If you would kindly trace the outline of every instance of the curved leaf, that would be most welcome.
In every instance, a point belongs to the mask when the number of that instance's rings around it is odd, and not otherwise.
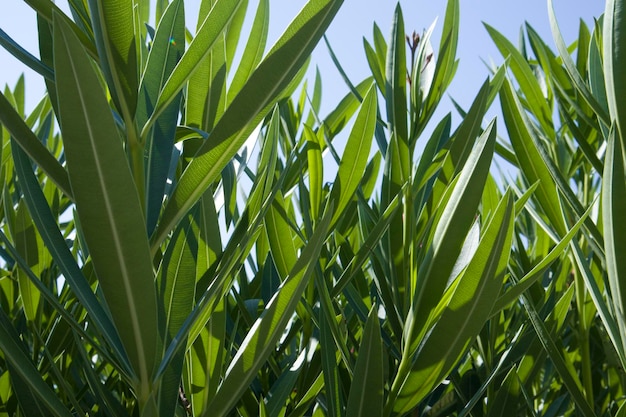
[[[276,101],[290,84],[312,51],[344,0],[310,0],[252,75],[241,91],[235,98],[215,127],[207,141],[202,145],[185,171],[166,206],[160,223],[152,238],[153,248],[158,246],[184,215],[195,203],[239,149],[252,131],[270,111]]]

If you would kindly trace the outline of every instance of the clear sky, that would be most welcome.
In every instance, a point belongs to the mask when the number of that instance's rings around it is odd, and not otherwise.
[[[461,105],[467,108],[488,73],[481,59],[500,64],[502,59],[481,22],[487,22],[513,41],[517,42],[520,27],[527,20],[549,45],[553,45],[548,19],[546,0],[461,0],[461,20],[458,56],[460,62],[457,75],[448,91]],[[327,35],[339,59],[353,81],[357,82],[369,75],[362,44],[362,38],[372,39],[372,25],[375,20],[386,36],[389,32],[393,11],[397,2],[389,0],[346,0],[328,31]],[[3,11],[0,15],[0,27],[33,54],[37,56],[35,13],[21,0],[3,0]],[[557,16],[566,41],[570,43],[576,39],[580,18],[593,28],[593,18],[598,16],[604,11],[604,0],[554,0]],[[422,32],[439,16],[438,24],[434,31],[433,40],[437,43],[439,39],[446,2],[442,0],[401,0],[407,32]],[[318,66],[322,74],[323,86],[322,114],[331,108],[348,91],[329,58],[326,48],[322,43],[314,53],[312,67]],[[22,72],[26,72],[27,107],[32,108],[44,90],[42,78],[30,71],[0,47],[0,86],[13,85]],[[270,46],[307,0],[270,0],[271,7],[270,24]],[[194,28],[199,0],[185,0],[188,27]],[[445,97],[442,104],[442,111],[452,110],[451,102]],[[250,0],[250,10],[255,11],[257,0]],[[63,8],[67,2],[59,0],[58,4]]]

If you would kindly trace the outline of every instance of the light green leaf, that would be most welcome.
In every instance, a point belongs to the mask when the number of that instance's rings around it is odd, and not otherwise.
[[[532,112],[537,118],[543,128],[547,132],[551,132],[549,136],[553,138],[554,132],[554,128],[552,125],[552,113],[536,77],[524,57],[510,41],[495,29],[487,24],[484,24],[487,30],[503,57],[508,59],[508,65],[513,73],[521,89]]]
[[[210,138],[200,147],[194,159],[186,169],[166,206],[160,223],[152,238],[153,248],[159,245],[187,211],[200,197],[243,144],[253,130],[269,112],[276,101],[285,92],[330,23],[344,0],[311,0],[294,20],[283,35],[253,73],[248,81],[230,105],[211,133]],[[182,59],[179,66],[183,64]]]
[[[139,35],[136,31],[134,17],[134,0],[109,0],[105,1],[89,0],[89,4],[98,54],[100,59],[99,63],[106,79],[114,101],[124,119],[128,124],[135,113],[137,103],[139,80],[138,71],[140,60],[138,60],[137,39]]]
[[[520,169],[530,184],[540,181],[539,185],[534,195],[551,224],[558,234],[562,236],[567,233],[562,216],[555,183],[535,143],[537,139],[533,137],[533,129],[514,91],[510,81],[506,78],[500,91],[500,98],[504,119],[512,145],[518,160]]]
[[[432,239],[432,243],[428,242],[428,252],[419,269],[418,278],[412,297],[412,304],[407,321],[404,337],[407,354],[413,354],[429,324],[429,318],[443,293],[467,235],[474,221],[476,212],[488,174],[496,138],[495,120],[492,121],[482,135],[478,138],[466,163],[456,180],[452,182],[447,192],[449,196],[444,207],[440,208]]]
[[[43,266],[47,267],[47,265],[41,265],[39,257],[38,241],[35,229],[32,220],[24,204],[21,200],[17,207],[14,230],[11,231],[15,242],[15,246],[22,257],[35,274],[39,276],[43,270]],[[23,270],[18,270],[18,280],[20,295],[26,319],[33,323],[37,318],[37,314],[39,307],[40,295],[38,291],[28,278]]]
[[[267,40],[269,29],[269,0],[260,0],[248,38],[247,42],[240,61],[229,88],[227,101],[230,103],[245,84],[254,70],[262,59]]]
[[[453,293],[448,304],[439,318],[423,341],[419,341],[420,345],[416,352],[403,357],[398,374],[393,384],[387,407],[399,413],[406,413],[415,407],[453,368],[480,331],[489,316],[495,299],[501,288],[508,261],[514,224],[514,207],[511,193],[507,192],[502,199],[494,215],[485,229],[475,254],[462,274],[457,285],[450,288]],[[406,367],[410,368],[410,372],[405,374]]]
[[[304,136],[306,140],[307,157],[309,177],[309,197],[310,203],[311,217],[315,222],[320,216],[323,189],[323,165],[322,150],[324,129],[322,125],[319,132],[319,137],[306,123],[304,126]]]
[[[338,172],[333,184],[327,204],[333,204],[336,209],[331,223],[331,227],[336,223],[353,197],[363,177],[370,151],[376,125],[377,101],[376,97],[377,89],[372,85],[365,96],[353,127],[350,133],[339,167]]]
[[[385,93],[387,108],[387,118],[392,132],[398,137],[398,141],[408,144],[406,81],[407,77],[406,60],[406,46],[404,24],[402,11],[399,3],[397,3],[394,13],[391,38],[387,54],[386,63],[386,82]],[[409,167],[397,167],[406,169]]]
[[[383,347],[379,322],[376,305],[371,309],[364,328],[356,363],[346,409],[345,417],[376,416],[382,416],[384,400],[383,353]]]
[[[423,128],[434,112],[444,93],[451,81],[456,71],[457,65],[456,55],[458,40],[460,13],[460,5],[458,0],[449,0],[447,3],[441,39],[438,51],[435,55],[436,61],[435,71],[432,83],[425,101],[424,106],[419,118],[418,127]]]
[[[205,57],[212,51],[212,48],[231,20],[242,3],[242,0],[218,0],[214,5],[206,16],[195,37],[165,83],[159,95],[153,114],[143,127],[141,137],[145,137],[149,129],[159,116],[169,105],[183,88],[189,79]]]

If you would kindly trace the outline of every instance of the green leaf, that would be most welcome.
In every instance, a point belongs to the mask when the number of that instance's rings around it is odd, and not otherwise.
[[[444,93],[451,81],[456,71],[457,65],[456,55],[458,40],[460,13],[460,5],[458,0],[449,0],[447,4],[441,39],[438,52],[435,56],[437,59],[432,83],[427,95],[422,112],[420,115],[418,126],[423,128],[434,112]]]
[[[404,21],[400,3],[397,3],[394,13],[392,28],[391,41],[388,49],[386,63],[386,81],[385,92],[387,108],[387,118],[392,132],[397,136],[399,141],[408,144],[406,83],[407,75]]]
[[[390,395],[388,406],[396,412],[405,413],[414,408],[453,368],[478,334],[488,318],[497,295],[501,288],[507,267],[514,225],[514,207],[511,193],[507,192],[504,196],[485,230],[475,253],[459,280],[457,285],[450,288],[453,293],[449,303],[432,329],[421,343],[413,359],[406,362],[404,356],[397,377],[392,387],[392,393],[397,393],[397,397]],[[407,375],[402,371],[408,366],[411,370]]]
[[[11,363],[14,369],[32,389],[33,394],[37,396],[44,406],[50,410],[55,416],[71,417],[72,413],[66,408],[53,391],[43,379],[39,371],[32,362],[27,353],[27,348],[23,344],[3,309],[0,309],[0,350],[2,350],[4,359]]]
[[[72,192],[67,172],[59,162],[50,153],[26,124],[7,99],[5,95],[0,92],[0,121],[19,145],[39,166],[59,188],[64,193],[72,199]]]
[[[596,415],[591,405],[590,405],[582,391],[582,387],[575,370],[571,362],[567,357],[563,357],[552,334],[547,330],[543,321],[526,295],[522,295],[523,305],[527,312],[533,327],[544,348],[561,378],[577,408],[583,415],[592,417]]]
[[[135,113],[137,103],[139,80],[138,71],[140,60],[138,60],[137,39],[139,28],[135,28],[134,13],[135,0],[111,0],[105,1],[89,0],[89,4],[98,54],[100,59],[100,68],[102,69],[113,98],[125,121],[129,123]]]
[[[245,13],[246,3],[244,0],[211,47],[211,51],[198,63],[189,80],[186,92],[185,115],[186,125],[197,127],[205,131],[210,132],[218,119],[223,114],[226,103],[226,78],[229,64],[226,55],[226,30],[241,12]],[[211,10],[215,2],[213,1],[205,0],[201,2],[200,13],[198,17],[198,31],[207,15]]]
[[[282,195],[279,190],[272,206],[268,211],[264,222],[266,232],[270,247],[270,253],[280,277],[284,280],[288,276],[289,272],[298,259],[297,249],[294,243],[294,238],[293,234],[286,211],[286,203]]]
[[[447,178],[451,178],[461,170],[467,159],[470,153],[476,137],[481,131],[481,125],[487,108],[488,100],[491,90],[488,78],[481,87],[468,112],[452,137],[452,142],[448,156],[450,159],[454,172],[446,171],[444,166],[444,174]]]
[[[290,85],[293,77],[297,74],[337,12],[344,0],[311,0],[294,20],[266,57],[259,65],[230,105],[211,133],[210,139],[204,142],[185,171],[167,204],[160,223],[152,238],[153,248],[158,246],[191,206],[195,203],[239,149],[252,131],[270,111],[274,104]],[[178,66],[184,65],[182,59]]]
[[[551,226],[556,230],[559,235],[565,235],[567,231],[562,217],[555,183],[536,145],[537,139],[534,135],[533,129],[514,91],[510,81],[506,78],[500,91],[500,99],[505,122],[510,139],[522,172],[530,184],[540,181],[539,185],[534,195],[543,211],[550,221]]]
[[[527,290],[538,280],[542,277],[545,271],[549,268],[552,263],[565,253],[568,245],[577,234],[587,218],[592,211],[593,205],[592,204],[581,217],[568,231],[552,250],[545,256],[526,274],[511,288],[497,299],[492,314],[496,314],[516,299]]]
[[[23,63],[37,73],[50,80],[54,80],[54,73],[52,69],[31,54],[11,38],[7,33],[0,29],[0,46],[4,47],[6,50]]]
[[[139,198],[121,141],[107,101],[89,59],[75,36],[62,20],[56,19],[54,23],[54,55],[60,110],[60,122],[72,189],[75,194],[76,208],[97,276],[114,321],[138,379],[136,389],[140,403],[146,400],[150,392],[150,378],[156,359],[157,329],[157,308],[151,257]]]
[[[16,248],[22,257],[35,274],[39,276],[43,269],[40,266],[39,253],[37,237],[32,220],[23,202],[21,200],[16,211],[15,226],[11,233],[14,239]],[[36,288],[29,280],[24,271],[18,269],[18,280],[20,295],[26,319],[32,322],[36,320],[39,307],[40,295]]]
[[[342,415],[343,403],[343,396],[341,390],[341,384],[337,362],[338,351],[334,341],[331,326],[336,327],[336,319],[333,311],[324,311],[324,314],[319,318],[320,336],[320,342],[322,369],[324,378],[324,384],[325,396],[327,403],[327,413],[329,417],[339,417]],[[324,304],[321,310],[326,310]],[[335,323],[329,323],[329,319],[335,322]],[[323,281],[321,285],[326,285]]]
[[[300,257],[292,269],[288,277],[268,304],[261,318],[257,319],[241,344],[227,371],[217,394],[208,408],[213,416],[222,416],[229,412],[236,403],[247,386],[255,377],[260,367],[273,351],[298,303],[305,288],[310,283],[308,279],[317,265],[317,261],[322,245],[326,238],[332,214],[332,207],[321,220],[310,240],[303,250]]]
[[[593,110],[599,120],[608,126],[609,122],[605,109],[596,99],[594,95],[585,82],[573,60],[570,55],[557,23],[552,0],[548,0],[548,10],[550,25],[557,49],[563,63],[572,83],[576,88],[586,102]],[[581,52],[577,53],[580,57]],[[612,113],[611,117],[615,118]],[[612,59],[608,58],[609,62]],[[605,50],[605,57],[607,56]],[[607,2],[607,8],[609,7]]]
[[[30,386],[15,369],[14,365],[9,362],[7,364],[7,373],[11,375],[11,386],[19,404],[20,408],[25,415],[29,415],[45,417],[51,416],[53,415],[42,402],[38,401],[38,397],[34,393]]]
[[[157,281],[157,294],[159,305],[159,326],[162,333],[163,351],[176,335],[195,304],[196,272],[196,263],[198,247],[198,243],[194,238],[192,224],[188,216],[174,232],[164,256]],[[159,415],[173,415],[178,399],[178,390],[180,383],[185,352],[181,351],[172,361],[169,367],[160,380],[158,397],[159,405]]]
[[[214,309],[209,320],[188,352],[190,358],[187,362],[190,375],[190,384],[194,389],[190,393],[194,415],[202,415],[213,398],[216,392],[223,373],[223,362],[226,355],[225,346],[227,342],[226,335],[226,318],[225,303],[222,299]]]
[[[345,417],[376,416],[382,416],[384,400],[383,347],[379,322],[376,305],[371,309],[364,328],[350,389]]]
[[[514,416],[518,414],[519,412],[521,396],[522,396],[519,378],[517,374],[517,370],[515,366],[513,366],[508,373],[503,382],[501,387],[496,391],[493,403],[489,405],[489,411],[486,417]]]
[[[449,189],[450,196],[445,205],[440,210],[431,243],[428,247],[426,257],[419,268],[418,279],[412,298],[412,303],[404,336],[406,353],[413,355],[421,337],[427,329],[428,320],[445,289],[453,269],[467,235],[472,226],[488,173],[493,154],[496,137],[495,119],[493,120],[476,142],[464,167]]]
[[[27,205],[34,223],[41,236],[44,243],[50,252],[57,266],[72,289],[75,295],[87,311],[94,326],[103,334],[104,338],[115,351],[120,362],[124,364],[128,376],[131,372],[127,357],[116,330],[109,316],[92,291],[87,280],[80,269],[72,255],[59,228],[32,169],[32,163],[22,149],[12,145],[11,149],[20,186],[24,194],[24,199]]]
[[[242,54],[240,62],[234,75],[228,91],[228,102],[230,103],[245,84],[254,70],[262,59],[267,40],[269,29],[269,0],[260,0],[258,6],[245,48]]]
[[[380,89],[381,93],[384,93],[385,89],[385,81],[384,68],[381,67],[379,63],[378,57],[375,50],[365,38],[363,38],[363,43],[367,61],[375,81],[377,87]]]
[[[336,281],[331,293],[333,297],[336,297],[360,271],[363,265],[371,255],[372,248],[376,246],[381,240],[384,234],[387,230],[392,219],[396,214],[400,207],[401,195],[397,195],[387,206],[376,223],[372,228],[358,251],[344,270],[341,275]]]
[[[160,90],[182,55],[184,50],[184,2],[180,0],[175,0],[168,7],[157,29],[141,82],[139,101],[137,108],[136,121],[139,126],[143,125],[152,114]],[[147,159],[145,176],[146,188],[146,221],[148,234],[152,233],[157,223],[163,202],[163,198],[170,166],[179,112],[180,96],[168,106],[157,120],[147,140],[146,147]]]
[[[508,64],[512,71],[521,89],[532,112],[538,120],[543,128],[547,132],[552,132],[551,137],[553,136],[554,128],[552,125],[552,114],[548,102],[544,96],[538,81],[526,60],[513,44],[495,29],[487,24],[484,24],[491,37],[504,58],[508,58]]]
[[[316,221],[320,215],[323,189],[323,163],[322,152],[324,128],[320,128],[319,137],[308,125],[304,124],[304,136],[306,140],[307,157],[309,177],[309,198],[310,202],[311,218]]]
[[[199,29],[195,37],[165,83],[161,90],[152,115],[143,127],[141,137],[145,137],[148,130],[160,115],[169,105],[183,88],[189,79],[205,57],[211,52],[213,47],[243,2],[242,0],[217,0],[205,18]]]
[[[360,105],[360,102],[357,96],[351,91],[346,95],[328,115],[323,121],[323,123],[326,127],[328,137],[332,139],[335,136],[342,130],[358,109]],[[364,96],[372,84],[373,79],[370,76],[354,87],[361,97]]]
[[[623,98],[626,94],[626,6],[623,0],[607,0],[605,4],[605,9],[603,27],[603,48],[604,70],[605,86],[611,122],[616,124],[618,138],[621,144],[621,149],[626,149],[626,109],[623,104]]]
[[[353,127],[350,133],[339,167],[338,172],[333,184],[327,205],[332,203],[336,209],[331,223],[331,227],[336,223],[353,197],[362,179],[367,163],[376,124],[377,101],[376,97],[377,89],[372,85],[365,96]]]
[[[602,206],[604,241],[608,280],[615,318],[620,329],[622,338],[620,347],[622,355],[625,348],[626,322],[624,314],[626,310],[626,260],[623,254],[626,247],[626,224],[621,219],[626,209],[626,194],[624,160],[624,154],[621,142],[616,139],[617,129],[613,125],[608,141],[608,146],[605,161],[605,169],[602,180]]]
[[[87,51],[94,59],[98,59],[98,51],[92,40],[81,30],[77,24],[65,15],[61,9],[51,0],[25,0],[26,3],[36,11],[38,16],[43,16],[48,22],[52,23],[53,19],[53,16],[61,17],[64,22],[70,27]]]

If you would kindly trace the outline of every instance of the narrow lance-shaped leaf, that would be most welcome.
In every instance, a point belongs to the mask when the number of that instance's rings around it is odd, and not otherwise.
[[[608,279],[615,317],[622,337],[620,349],[624,349],[624,340],[626,333],[626,322],[625,318],[626,306],[626,260],[624,256],[626,248],[626,222],[621,220],[626,210],[626,194],[624,160],[624,154],[622,146],[615,136],[619,133],[614,125],[609,136],[608,147],[605,162],[605,169],[602,181],[602,205],[604,244],[606,253],[607,271]]]
[[[60,122],[70,179],[76,202],[76,209],[99,282],[113,318],[138,379],[136,390],[141,405],[150,393],[150,377],[156,360],[157,326],[156,322],[157,312],[152,262],[139,198],[111,110],[89,59],[76,37],[62,20],[54,19],[54,56],[60,108]]]
[[[384,396],[383,355],[383,346],[376,305],[370,311],[364,328],[356,363],[346,409],[346,417],[358,417],[367,415],[374,417],[383,415]]]
[[[307,157],[309,177],[309,195],[311,216],[314,221],[318,219],[320,214],[323,190],[323,171],[322,142],[319,138],[323,138],[323,134],[325,130],[323,126],[320,128],[322,135],[318,136],[306,123],[304,126],[304,136],[306,140]]]
[[[18,252],[37,276],[43,270],[39,266],[37,237],[32,220],[23,202],[21,200],[16,211],[15,226],[11,232],[15,242],[15,246]],[[31,323],[36,320],[39,307],[40,295],[38,291],[28,278],[23,270],[18,270],[18,281],[21,298],[25,316]]]
[[[525,275],[513,286],[497,299],[492,314],[496,314],[508,305],[513,302],[543,276],[544,272],[549,268],[551,264],[559,258],[565,252],[568,245],[577,234],[584,223],[592,211],[593,205],[590,206],[580,219],[575,223],[551,251],[545,256]]]
[[[534,195],[542,209],[559,235],[563,236],[567,233],[561,214],[555,182],[551,176],[549,171],[536,146],[531,125],[517,97],[509,80],[506,78],[500,91],[500,98],[504,120],[522,173],[531,184],[540,181],[539,186]]]
[[[154,112],[146,124],[143,126],[141,136],[144,137],[152,125],[160,115],[182,89],[185,85],[203,59],[210,53],[213,46],[219,37],[233,17],[238,8],[241,6],[242,0],[218,0],[206,16],[195,37],[165,83],[159,95]]]
[[[173,235],[164,257],[157,282],[157,290],[160,318],[159,322],[163,342],[163,351],[175,336],[194,306],[196,279],[196,262],[198,247],[198,243],[194,238],[192,224],[188,217],[179,226]],[[185,352],[180,351],[160,380],[158,396],[159,415],[173,415],[178,401],[178,390],[180,383]]]
[[[42,16],[52,24],[53,16],[60,17],[72,30],[88,53],[93,57],[97,59],[98,55],[98,52],[96,47],[90,38],[80,29],[78,25],[67,16],[63,12],[52,0],[24,0],[28,5],[36,11],[38,16]]]
[[[151,115],[154,109],[159,92],[183,53],[185,44],[184,35],[184,1],[176,0],[170,4],[160,22],[151,48],[146,67],[141,83],[141,87],[136,117],[136,121],[139,126],[143,126]],[[180,104],[180,96],[168,106],[157,120],[147,140],[146,146],[147,160],[145,164],[146,216],[147,231],[150,235],[156,226],[162,205],[173,149]]]
[[[508,58],[508,64],[516,79],[519,84],[529,106],[543,128],[547,132],[552,132],[550,136],[554,136],[554,129],[552,125],[551,111],[547,101],[544,96],[536,76],[521,53],[517,49],[509,40],[491,26],[484,24],[491,37],[504,58]]]
[[[352,199],[362,179],[367,163],[376,124],[377,102],[377,89],[372,85],[365,96],[353,127],[350,133],[339,167],[338,172],[332,187],[328,201],[333,203],[336,209],[331,223],[331,227],[339,218]]]
[[[0,45],[6,50],[30,68],[47,79],[52,80],[54,79],[54,74],[51,68],[39,60],[22,47],[16,42],[4,31],[0,27]]]
[[[432,329],[423,341],[415,341],[420,344],[414,359],[400,365],[400,370],[407,366],[412,369],[405,378],[395,380],[391,392],[398,392],[397,398],[390,396],[394,401],[387,404],[397,413],[406,413],[415,407],[453,368],[482,328],[490,313],[496,297],[502,285],[508,262],[514,224],[514,204],[509,191],[503,198],[492,219],[485,229],[476,252],[460,278],[457,286],[450,289],[454,292],[449,303]],[[399,376],[404,376],[404,372],[398,371]]]
[[[496,136],[495,120],[492,121],[487,128],[476,142],[466,164],[460,173],[457,180],[451,184],[451,193],[446,205],[441,210],[440,216],[432,238],[432,246],[428,248],[428,254],[419,269],[417,284],[413,295],[409,323],[406,327],[404,337],[407,344],[406,351],[413,355],[420,341],[419,336],[427,330],[428,318],[441,298],[467,235],[474,222],[474,218],[488,174],[495,146]]]
[[[64,193],[72,199],[72,192],[67,173],[61,164],[50,153],[26,124],[7,99],[5,95],[0,92],[0,121],[9,132],[17,143],[40,167],[59,188]]]
[[[211,131],[216,121],[222,115],[225,105],[225,95],[228,66],[226,55],[226,29],[235,19],[237,15],[246,9],[246,3],[244,0],[223,30],[217,37],[209,52],[197,65],[190,77],[186,91],[186,97],[185,113],[186,125],[197,127],[207,132]],[[197,28],[198,32],[206,17],[211,11],[216,2],[212,0],[203,0],[200,4],[200,9],[198,19]]]
[[[626,149],[626,107],[623,102],[626,95],[626,5],[624,0],[606,0],[603,27],[603,44],[604,74],[606,85],[606,92],[611,122],[616,124],[616,134],[622,149]]]
[[[109,316],[92,291],[87,280],[84,276],[72,255],[62,235],[43,194],[32,168],[32,163],[26,154],[16,144],[12,144],[11,149],[20,186],[24,194],[24,199],[27,205],[34,223],[42,237],[43,242],[49,250],[55,262],[76,296],[88,312],[91,321],[100,332],[116,353],[119,359],[126,367],[127,377],[130,372],[130,366],[116,330]]]
[[[259,66],[226,111],[183,174],[166,207],[159,225],[152,238],[153,248],[159,245],[187,211],[201,196],[245,141],[254,128],[268,113],[275,102],[289,85],[308,57],[337,12],[344,0],[311,0],[296,18]]]
[[[21,340],[3,309],[0,309],[0,350],[2,350],[4,358],[13,365],[13,369],[29,384],[34,394],[39,398],[43,405],[57,416],[66,417],[71,417],[72,413],[66,408],[49,385],[43,379],[39,371],[31,361]]]
[[[568,49],[563,38],[557,22],[552,0],[548,0],[548,10],[551,30],[559,54],[572,83],[588,104],[592,107],[595,113],[602,123],[608,124],[608,116],[604,108],[597,100],[592,93],[593,85],[589,88],[582,77],[569,53]]]
[[[104,74],[117,107],[125,120],[129,122],[134,114],[137,103],[139,81],[138,76],[139,65],[136,38],[139,34],[135,33],[134,14],[134,0],[109,0],[105,1],[89,0],[90,9],[98,54],[100,58],[100,66],[103,70]]]
[[[308,283],[308,279],[316,267],[318,258],[322,245],[326,238],[332,214],[332,206],[320,222],[317,227],[309,242],[303,250],[300,257],[278,291],[268,304],[261,318],[256,321],[241,344],[227,371],[224,379],[215,398],[208,408],[213,416],[222,416],[229,412],[247,386],[256,377],[259,367],[263,364],[274,349],[298,303],[302,294]]]
[[[266,44],[269,28],[269,0],[261,0],[257,9],[250,33],[241,59],[231,83],[228,92],[228,102],[230,103],[245,84],[253,71],[262,59]]]
[[[460,7],[459,0],[451,0],[447,3],[440,45],[436,57],[436,65],[432,83],[425,101],[424,107],[419,119],[419,125],[424,126],[434,112],[444,93],[456,71],[457,65],[456,54],[458,42],[459,25],[460,17]]]
[[[399,141],[408,145],[406,84],[407,75],[406,62],[405,33],[403,15],[399,2],[395,8],[392,27],[391,40],[387,53],[386,68],[386,81],[385,92],[387,108],[387,118],[392,132],[399,137]],[[398,169],[409,169],[403,166]]]

